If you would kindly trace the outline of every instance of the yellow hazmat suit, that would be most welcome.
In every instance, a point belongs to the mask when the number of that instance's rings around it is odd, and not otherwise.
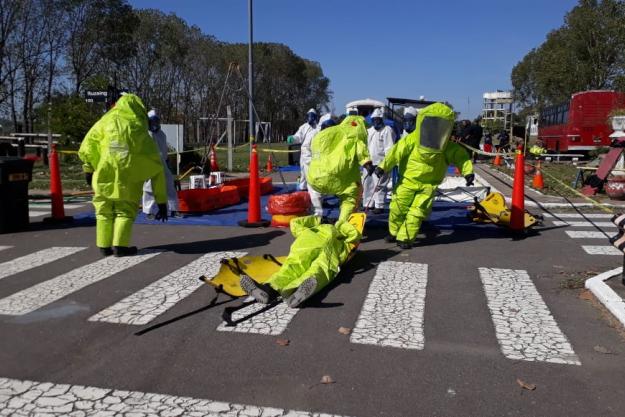
[[[156,144],[148,133],[147,113],[140,98],[132,94],[125,94],[116,103],[89,131],[83,140],[78,154],[83,163],[84,173],[93,173],[92,186],[94,193],[93,203],[96,213],[96,243],[99,248],[128,247],[130,243],[132,228],[138,209],[144,182],[151,178],[154,196],[157,204],[167,203],[165,177],[160,154]]]
[[[461,169],[463,177],[473,173],[473,167],[468,152],[458,144],[448,141],[453,128],[455,116],[451,108],[441,103],[436,103],[419,110],[415,130],[394,145],[378,167],[388,173],[394,166],[399,166],[400,179],[395,191],[390,205],[389,222],[389,233],[400,242],[413,242],[418,232],[422,222],[430,214],[437,187],[443,180],[450,163]]]
[[[363,118],[359,116],[347,116],[340,125],[324,129],[312,139],[311,148],[311,160],[308,170],[308,185],[317,193],[327,195],[335,195],[339,198],[341,203],[340,207],[339,222],[346,222],[356,207],[358,198],[361,180],[359,167],[371,161],[367,144],[367,132]]]
[[[306,216],[291,220],[290,225],[291,232],[296,239],[291,246],[289,254],[279,271],[274,274],[267,283],[282,295],[287,295],[298,287],[307,278],[314,277],[317,283],[315,293],[320,290],[333,280],[338,273],[340,265],[346,261],[352,247],[351,243],[359,241],[361,237],[360,232],[351,224],[347,222],[339,222],[335,225],[320,224],[321,220],[318,216]]]

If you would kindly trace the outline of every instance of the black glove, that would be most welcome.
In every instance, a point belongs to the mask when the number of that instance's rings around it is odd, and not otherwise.
[[[367,172],[368,176],[371,176],[374,172],[375,168],[371,161],[369,161],[363,165],[363,167]]]
[[[469,174],[464,177],[466,182],[466,187],[471,186],[474,184],[475,176],[472,172],[471,174]]]
[[[89,187],[93,187],[92,186],[93,173],[89,172],[90,173],[85,173],[85,178],[86,182]]]
[[[374,171],[375,175],[379,178],[381,178],[383,177],[385,173],[383,169],[378,166],[376,166]]]
[[[158,204],[158,211],[155,217],[156,220],[160,220],[165,223],[168,219],[168,213],[167,209],[168,209],[166,202],[165,204]]]

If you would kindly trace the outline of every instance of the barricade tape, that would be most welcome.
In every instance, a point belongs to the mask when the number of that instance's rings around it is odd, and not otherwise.
[[[497,156],[497,155],[505,157],[507,156],[512,158],[515,154],[514,150],[506,153],[500,152],[486,152],[480,149],[477,149],[466,144],[461,142],[455,142],[458,144],[471,151],[476,153],[480,155],[489,156]]]

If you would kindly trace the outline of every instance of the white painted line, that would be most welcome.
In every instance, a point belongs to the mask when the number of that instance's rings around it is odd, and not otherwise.
[[[576,239],[607,239],[608,237],[605,232],[593,231],[581,231],[577,230],[571,231],[568,230],[564,232],[571,238]]]
[[[88,321],[95,321],[124,324],[143,325],[148,323],[191,294],[204,284],[197,278],[202,275],[213,276],[217,274],[220,268],[220,260],[224,258],[238,257],[246,255],[240,252],[217,252],[206,254],[183,267],[171,273],[159,280],[90,317]]]
[[[611,288],[603,281],[622,274],[622,267],[620,267],[615,269],[605,272],[585,281],[585,287],[591,291],[599,300],[617,319],[621,324],[625,326],[625,301]]]
[[[40,211],[29,211],[29,217],[33,218],[42,217],[47,215],[51,215],[52,214],[48,211],[44,212]]]
[[[577,221],[562,221],[554,220],[553,223],[556,226],[561,226],[584,227],[592,227],[613,228],[617,227],[611,222],[599,222]]]
[[[89,386],[35,382],[35,381],[0,378],[0,415],[15,415],[32,416],[36,415],[103,416],[202,416],[228,417],[249,416],[278,417],[340,417],[342,416],[323,413],[256,406],[163,394],[139,392]]]
[[[521,270],[486,268],[479,268],[480,277],[484,287],[496,334],[501,350],[505,357],[516,360],[541,361],[564,364],[582,365],[579,360],[568,340],[560,329],[526,271]]]
[[[392,261],[386,261],[379,264],[371,284],[358,319],[349,339],[353,343],[395,347],[407,349],[424,349],[423,320],[427,281],[428,266],[424,264]]]
[[[581,245],[585,252],[591,255],[614,255],[619,256],[617,255],[623,256],[624,252],[619,250],[613,246],[609,245]]]
[[[592,219],[597,219],[610,218],[614,215],[605,213],[582,213],[584,214],[576,213],[543,213],[545,218],[554,218],[567,219],[565,218],[581,219],[585,218]]]
[[[0,264],[0,279],[28,270],[50,263],[85,249],[85,247],[51,247],[20,257],[11,260]]]
[[[149,259],[162,252],[154,250],[141,250],[138,255],[118,258],[110,256],[71,271],[26,289],[0,300],[0,314],[13,315],[20,315],[32,312],[48,304],[58,300],[83,288],[107,278]]]
[[[13,247],[11,246],[0,246],[0,251],[5,250]]]
[[[299,310],[289,307],[286,303],[282,302],[275,306],[259,314],[245,320],[235,326],[227,326],[224,321],[217,327],[217,331],[228,332],[247,333],[269,335],[278,335],[282,333]],[[232,314],[232,320],[235,321],[254,313],[267,307],[268,306],[258,303],[254,303]]]

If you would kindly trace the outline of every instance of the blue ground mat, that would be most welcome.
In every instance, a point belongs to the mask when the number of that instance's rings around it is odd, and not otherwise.
[[[148,219],[145,214],[139,212],[135,224],[159,225],[163,224],[174,225],[237,226],[239,221],[247,219],[248,203],[245,201],[237,205],[227,207],[213,212],[201,214],[187,214],[182,218],[169,218],[167,224]],[[467,203],[435,202],[428,223],[442,229],[452,229],[456,227],[484,227],[471,222],[467,217]],[[376,215],[371,210],[367,214],[367,227],[381,227],[386,228],[388,223],[388,205],[384,212]],[[339,202],[338,198],[333,197],[324,199],[324,214],[330,218],[337,218],[339,213]],[[90,210],[73,216],[76,221],[84,224],[94,222],[95,218],[94,211]],[[261,218],[271,220],[271,215],[266,211],[266,207],[269,195],[261,196]],[[282,192],[282,187],[274,187],[274,194]]]

